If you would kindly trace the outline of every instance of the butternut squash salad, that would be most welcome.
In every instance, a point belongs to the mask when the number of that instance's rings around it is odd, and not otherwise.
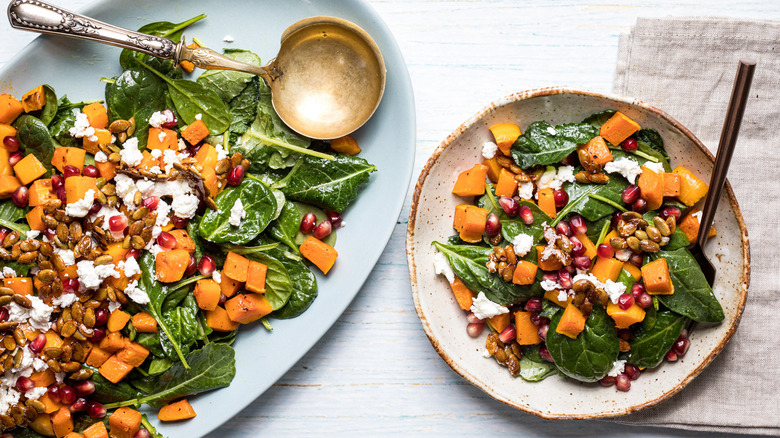
[[[582,122],[553,126],[541,120],[530,124],[524,133],[514,123],[503,123],[490,127],[495,141],[483,144],[483,162],[459,174],[452,192],[466,201],[455,209],[453,226],[457,234],[444,243],[436,241],[435,272],[446,276],[459,307],[468,313],[467,334],[478,338],[486,325],[490,328],[484,354],[527,381],[538,381],[557,373],[582,382],[597,382],[626,392],[644,369],[657,367],[665,360],[673,363],[690,348],[686,329],[691,321],[717,323],[724,319],[723,310],[687,247],[698,234],[700,211],[693,206],[707,193],[707,185],[682,165],[672,169],[658,132],[643,128],[621,112],[609,110],[590,116]]]
[[[272,108],[270,91],[258,77],[232,71],[209,71],[192,80],[183,77],[194,68],[123,50],[119,60],[124,72],[106,82],[103,101],[73,102],[43,84],[18,98],[5,93],[0,98],[0,427],[16,436],[99,437],[141,438],[159,435],[137,408],[144,404],[158,409],[161,422],[195,418],[188,396],[230,385],[236,371],[232,345],[242,325],[258,322],[271,330],[268,318],[294,318],[306,310],[319,293],[311,263],[326,275],[336,262],[336,229],[343,225],[341,213],[354,201],[376,167],[356,155],[361,149],[350,136],[323,143],[299,136],[284,125]],[[141,31],[179,40],[182,30],[205,16],[199,16],[182,23],[157,22],[141,27]],[[226,50],[226,56],[260,65],[259,56],[246,50]]]

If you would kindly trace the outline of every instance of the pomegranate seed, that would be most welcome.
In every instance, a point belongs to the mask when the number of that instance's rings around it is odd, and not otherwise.
[[[46,344],[47,340],[46,336],[43,334],[39,334],[29,343],[29,348],[33,353],[37,354],[41,352],[44,348]]]
[[[534,216],[532,211],[529,206],[525,205],[521,205],[519,208],[519,215],[524,224],[528,225],[532,225],[534,221]]]
[[[571,288],[573,284],[572,279],[571,273],[564,269],[562,269],[558,271],[558,282],[562,287],[567,289]]]
[[[78,396],[83,397],[91,394],[95,392],[96,387],[93,381],[89,380],[84,380],[74,384],[74,388]]]
[[[580,215],[573,215],[569,220],[569,225],[572,230],[573,234],[578,235],[583,235],[587,232],[588,228],[585,222],[585,219]]]
[[[616,227],[622,217],[622,213],[620,211],[616,211],[618,212],[613,213],[611,219],[611,225],[613,228]]]
[[[633,137],[628,137],[630,138],[625,139],[620,145],[621,148],[626,151],[633,151],[637,150],[638,146],[638,144],[637,140]]]
[[[342,214],[336,211],[334,211],[326,210],[325,213],[333,228],[339,228],[343,222],[343,218]]]
[[[633,306],[635,301],[633,296],[629,293],[623,293],[618,299],[618,307],[622,310],[626,310]]]
[[[626,364],[625,367],[624,373],[628,376],[631,381],[636,380],[640,377],[641,372],[638,367],[632,365]]]
[[[665,359],[670,362],[674,362],[677,361],[678,357],[677,353],[673,350],[671,350],[666,354]]]
[[[128,221],[127,217],[123,214],[119,214],[110,217],[108,223],[109,221],[109,229],[114,232],[120,232],[124,230],[128,225]]]
[[[93,343],[98,343],[104,339],[106,335],[106,333],[104,329],[98,328],[94,328],[93,335],[90,339]]]
[[[95,324],[98,326],[102,326],[106,325],[110,316],[110,313],[105,309],[99,309],[95,311]]]
[[[95,166],[91,165],[86,165],[81,172],[83,176],[89,177],[96,178],[100,176],[100,171]]]
[[[299,228],[301,233],[306,234],[311,233],[314,228],[316,224],[316,215],[312,212],[307,212],[301,220],[300,226]]]
[[[580,240],[580,239],[575,236],[572,236],[569,238],[572,244],[572,255],[576,257],[577,256],[581,256],[585,253],[585,249],[584,246]]]
[[[546,345],[542,345],[539,349],[539,353],[542,359],[548,362],[554,362],[553,358],[552,358]]]
[[[644,292],[643,292],[638,299],[635,300],[638,305],[644,309],[647,309],[653,306],[653,299],[648,293]]]
[[[688,336],[688,330],[684,328],[680,335],[680,338],[687,338]]]
[[[15,136],[7,136],[3,139],[3,143],[5,147],[5,148],[9,153],[13,153],[18,151],[20,147],[20,143],[17,137]]]
[[[531,298],[526,302],[524,307],[525,311],[534,312],[541,312],[543,309],[542,304],[542,300],[539,298]]]
[[[227,183],[233,186],[238,186],[243,180],[245,175],[245,171],[242,166],[238,165],[233,168],[228,174],[227,179],[226,178]]]
[[[467,332],[470,337],[475,338],[479,336],[482,332],[485,326],[485,322],[479,322],[475,323],[469,323],[466,328]]]
[[[636,282],[631,286],[630,294],[631,293],[635,299],[636,300],[638,300],[641,295],[641,294],[645,292],[645,289],[642,283]]]
[[[19,186],[13,193],[11,197],[14,204],[18,207],[23,208],[27,207],[29,200],[29,189],[25,186]]]
[[[585,256],[577,256],[573,258],[572,263],[574,267],[580,270],[586,270],[590,269],[592,265],[592,261],[589,257]]]
[[[35,387],[35,383],[29,378],[28,377],[20,376],[17,380],[16,385],[16,389],[21,392],[25,392]]]
[[[101,403],[94,401],[90,401],[88,407],[88,415],[92,418],[99,419],[105,417],[107,413],[107,409]]]
[[[569,201],[569,197],[567,193],[564,189],[558,189],[553,191],[553,196],[556,208],[561,208],[565,206]]]
[[[188,225],[189,221],[190,220],[186,218],[182,218],[174,214],[174,215],[171,216],[171,221],[176,229],[185,229]]]
[[[569,224],[567,221],[560,221],[555,227],[556,232],[561,235],[565,235],[565,236],[569,237],[573,236],[573,234]]]
[[[52,400],[53,401],[57,403],[61,402],[60,391],[60,387],[56,383],[49,386],[48,385],[47,391],[48,395]]]
[[[62,403],[68,405],[74,403],[77,397],[75,391],[72,387],[67,385],[63,385],[60,389],[60,398]]]
[[[51,241],[53,241],[56,236],[56,231],[50,228],[46,228],[44,231],[44,235]],[[2,240],[1,238],[0,241]]]
[[[550,319],[542,316],[538,313],[532,313],[529,319],[535,326],[540,327],[546,324],[550,324]]]
[[[615,385],[615,382],[616,378],[611,376],[605,376],[605,377],[599,380],[599,384],[603,387],[609,387]]]
[[[187,267],[185,271],[185,277],[189,277],[193,275],[197,272],[197,260],[194,255],[195,254],[191,254],[190,257]]]
[[[578,158],[577,157],[577,153],[575,152],[562,159],[560,163],[564,165],[568,165],[575,166],[577,163]]]
[[[98,200],[96,199],[93,203],[93,204],[88,213],[89,215],[93,215],[98,213],[102,207],[102,206]]]
[[[498,202],[502,209],[508,216],[512,217],[517,216],[520,212],[520,205],[514,198],[510,197],[504,196],[500,197]]]
[[[55,193],[60,201],[64,204],[67,202],[67,196],[64,187],[61,187],[55,191]]]
[[[129,251],[128,252],[125,258],[126,260],[130,258],[134,258],[137,260],[139,260],[140,259],[141,251],[137,249],[134,248]]]
[[[484,322],[484,320],[477,317],[473,312],[469,312],[467,315],[467,319],[468,323],[477,323]]]
[[[225,305],[223,304],[227,301],[227,297],[226,295],[221,293],[220,295],[219,304],[221,305]]]
[[[486,219],[485,232],[488,236],[494,236],[498,235],[501,231],[502,226],[498,216],[494,213],[490,213]]]
[[[7,228],[5,227],[0,227],[0,242],[2,242],[5,238],[10,232],[11,231]]]
[[[509,343],[515,340],[517,335],[517,332],[513,324],[509,324],[499,335],[499,340],[504,343]]]
[[[146,207],[148,210],[152,211],[156,210],[157,207],[159,203],[159,198],[155,196],[149,196],[151,197],[144,198],[142,201],[142,206]]]
[[[57,190],[60,188],[64,187],[64,179],[62,175],[56,174],[51,177],[51,182],[52,188],[53,190]]]
[[[615,385],[617,390],[623,392],[628,392],[631,386],[630,379],[626,374],[621,374],[616,377],[615,381]]]
[[[556,282],[558,281],[558,277],[557,272],[547,272],[542,275],[542,280],[545,281],[549,281]]]
[[[23,156],[23,154],[19,151],[16,152],[10,155],[10,156],[8,160],[11,167],[15,166],[18,162],[22,160]]]
[[[81,175],[81,171],[76,167],[72,165],[65,165],[63,168],[63,174],[65,179],[66,179],[73,176],[79,176]]]
[[[75,293],[79,291],[80,285],[80,281],[76,278],[67,278],[62,281],[63,288],[63,292],[68,293]]]
[[[549,330],[549,324],[545,324],[540,326],[537,332],[539,337],[543,340],[545,340],[548,332]]]
[[[209,255],[203,255],[198,265],[198,270],[202,275],[209,276],[215,271],[216,267],[215,260]]]
[[[316,226],[315,226],[312,233],[314,237],[321,240],[331,234],[332,230],[332,225],[330,221],[326,220],[321,222]]]
[[[677,207],[673,206],[669,206],[664,208],[659,212],[659,216],[666,221],[670,216],[674,216],[677,222],[681,221],[680,220],[682,215],[682,211]]]
[[[602,258],[612,258],[614,255],[614,249],[609,245],[604,244],[600,244],[597,248],[597,255]]]
[[[641,267],[643,263],[644,259],[644,258],[642,254],[632,254],[632,255],[629,260],[630,263],[638,267]]]
[[[10,315],[8,309],[4,308],[0,308],[0,322],[2,322],[7,321]]]
[[[142,427],[134,434],[133,438],[151,438],[151,436],[150,432],[146,429]]]
[[[679,338],[673,346],[673,351],[680,357],[684,356],[687,352],[690,346],[690,341],[686,338]]]
[[[631,204],[631,210],[637,212],[644,213],[647,209],[647,201],[641,197],[637,199]]]
[[[177,244],[176,238],[170,233],[166,231],[162,231],[157,237],[156,240],[158,245],[163,248],[169,250],[176,248]]]
[[[638,186],[634,184],[629,184],[622,192],[622,201],[627,204],[631,204],[639,198],[640,194],[640,190]]]
[[[165,122],[160,125],[162,128],[171,129],[175,128],[177,125],[177,118],[171,109],[166,109],[160,112],[161,115],[165,116]]]
[[[78,398],[67,408],[69,409],[71,413],[82,412],[87,410],[88,401],[84,398]]]

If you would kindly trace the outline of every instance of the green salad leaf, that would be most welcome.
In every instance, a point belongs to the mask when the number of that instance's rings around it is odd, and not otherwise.
[[[268,266],[266,277],[266,291],[264,295],[273,309],[276,310],[282,309],[288,301],[293,291],[293,284],[286,268],[285,265],[267,252],[256,252],[245,255],[250,259],[264,264]]]
[[[227,104],[244,90],[247,84],[257,77],[256,75],[230,70],[216,70],[207,70],[196,80],[205,88],[213,90]],[[257,66],[261,66],[261,60],[259,56],[252,52],[247,50],[231,49],[225,49],[223,55],[234,60]]]
[[[239,186],[226,188],[215,200],[219,210],[209,210],[203,216],[199,225],[199,233],[202,238],[215,243],[223,243],[227,242],[239,245],[244,245],[259,235],[269,224],[277,208],[276,201],[272,192],[264,183],[252,178],[246,178]],[[239,199],[246,214],[239,227],[231,225],[229,221],[231,210]]]
[[[269,254],[275,257],[285,268],[292,284],[292,291],[286,304],[271,315],[280,319],[287,319],[296,317],[300,315],[310,307],[318,295],[318,288],[316,278],[314,274],[298,255],[282,249],[278,248],[269,252]]]
[[[300,225],[302,217],[298,210],[293,202],[289,201],[284,203],[280,216],[269,225],[268,232],[274,239],[288,246],[297,253],[299,252],[295,239],[300,230]]]
[[[619,175],[611,174],[608,184],[584,184],[576,182],[568,182],[564,184],[564,188],[569,196],[569,201],[566,206],[561,209],[556,217],[555,223],[569,213],[578,213],[584,217],[587,221],[596,221],[617,211],[613,205],[593,198],[592,195],[607,199],[622,206],[622,192],[629,183]]]
[[[148,121],[150,116],[155,112],[166,108],[166,98],[167,92],[165,84],[152,73],[135,65],[127,69],[112,82],[106,85],[105,94],[109,117],[112,122],[119,119],[128,120],[133,116],[136,124],[134,135],[139,140],[139,148],[145,147],[147,141],[149,126]]]
[[[672,251],[661,250],[650,258],[654,260],[660,258],[666,259],[674,288],[674,293],[670,295],[656,295],[662,304],[677,314],[683,315],[697,322],[705,322],[716,323],[721,321],[725,318],[722,307],[715,296],[700,267],[688,249],[682,248]]]
[[[13,125],[17,132],[16,136],[20,143],[21,147],[26,154],[33,154],[49,172],[53,169],[51,162],[54,152],[55,146],[50,133],[45,123],[39,119],[31,115],[23,114],[14,121]]]
[[[557,163],[576,150],[578,145],[586,143],[591,139],[599,134],[599,130],[589,123],[571,124],[565,124],[553,126],[543,121],[532,122],[527,129],[516,141],[511,149],[512,156],[517,164],[524,169],[536,165],[547,165]]]
[[[630,342],[631,348],[627,354],[626,359],[629,364],[639,367],[653,368],[661,364],[665,356],[679,337],[683,330],[689,320],[685,317],[669,311],[658,311],[655,316],[655,321],[652,328],[647,328],[643,325],[635,332],[633,338]]]

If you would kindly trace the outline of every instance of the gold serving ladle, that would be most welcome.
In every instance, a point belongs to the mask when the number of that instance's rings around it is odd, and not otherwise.
[[[373,39],[362,29],[353,23],[336,17],[311,17],[293,24],[283,32],[278,56],[262,67],[236,61],[205,47],[190,49],[182,41],[177,43],[169,39],[128,30],[86,17],[37,0],[15,0],[9,5],[8,15],[11,26],[19,29],[91,40],[134,50],[176,62],[189,61],[202,69],[223,69],[240,71],[259,75],[271,89],[273,105],[280,117],[290,128],[305,136],[318,139],[333,139],[353,132],[365,123],[373,114],[381,101],[385,87],[386,71],[382,55]]]

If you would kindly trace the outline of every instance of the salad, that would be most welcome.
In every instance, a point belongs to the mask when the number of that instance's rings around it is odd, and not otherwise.
[[[606,109],[579,122],[554,126],[542,120],[531,123],[523,132],[515,123],[501,123],[490,127],[494,141],[483,143],[481,163],[460,173],[451,192],[463,200],[453,213],[453,227],[457,233],[445,242],[434,242],[435,273],[445,275],[458,306],[467,314],[467,334],[480,338],[486,325],[489,329],[482,355],[507,368],[510,374],[534,383],[556,373],[581,382],[595,382],[626,392],[643,371],[683,357],[691,344],[687,335],[692,323],[718,323],[724,319],[723,310],[687,246],[696,239],[701,213],[696,206],[709,187],[684,166],[672,167],[661,137],[655,130],[645,129],[621,112]]]
[[[231,384],[236,371],[232,344],[244,324],[261,324],[271,331],[270,318],[293,318],[304,312],[318,296],[317,280],[312,265],[326,275],[336,262],[336,231],[345,224],[341,213],[350,206],[377,167],[356,156],[361,151],[353,137],[314,142],[288,129],[274,112],[269,90],[260,78],[240,72],[213,70],[187,80],[194,67],[125,50],[120,55],[121,75],[104,79],[105,99],[75,103],[43,84],[20,97],[0,94],[0,412],[1,429],[17,436],[120,437],[137,438],[159,436],[138,408],[144,404],[157,409],[160,421],[181,421],[197,416],[187,397]],[[201,15],[181,23],[154,22],[138,30],[179,41],[183,30],[206,16]],[[260,66],[260,57],[247,50],[229,49],[225,56]]]

